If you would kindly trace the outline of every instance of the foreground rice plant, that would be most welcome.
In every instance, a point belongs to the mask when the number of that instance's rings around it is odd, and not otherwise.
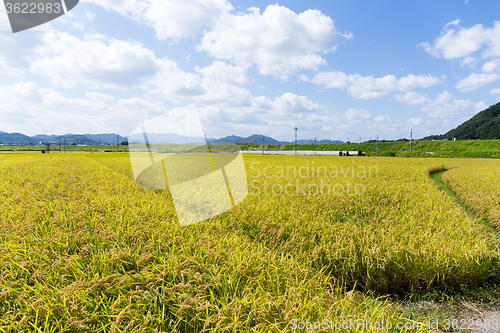
[[[478,285],[495,274],[491,267],[496,267],[498,258],[493,239],[486,231],[485,227],[472,221],[447,195],[437,190],[428,176],[428,169],[441,164],[443,160],[398,160],[398,164],[389,158],[333,158],[316,156],[312,162],[311,157],[272,157],[247,157],[250,165],[249,178],[255,194],[247,205],[238,207],[227,219],[235,231],[246,235],[284,253],[289,253],[305,262],[309,261],[312,267],[328,271],[337,281],[380,292],[399,292],[412,289],[426,290],[432,286],[460,284]],[[309,163],[309,177],[283,177],[281,167],[305,171]],[[329,183],[333,189],[329,195],[327,186],[319,194],[314,185],[324,185]],[[284,189],[290,184],[289,191],[276,195],[271,188]],[[299,193],[294,192],[295,187],[300,189]],[[349,184],[352,191],[348,193]]]
[[[241,205],[213,219],[184,228],[179,228],[169,191],[146,190],[136,187],[126,154],[51,154],[0,155],[0,330],[12,332],[37,330],[49,332],[155,332],[290,332],[292,319],[319,323],[326,319],[335,322],[364,319],[371,322],[410,322],[394,304],[343,287],[383,293],[458,283],[478,285],[487,280],[498,261],[493,240],[484,227],[469,218],[445,195],[438,191],[427,177],[426,170],[442,162],[434,160],[404,160],[361,158],[245,156],[251,192]],[[385,331],[363,326],[345,330],[355,332]]]
[[[453,190],[464,203],[478,215],[489,222],[497,231],[500,231],[500,171],[497,160],[484,160],[471,160],[466,167],[457,167],[447,171],[442,176],[442,180],[453,189]]]

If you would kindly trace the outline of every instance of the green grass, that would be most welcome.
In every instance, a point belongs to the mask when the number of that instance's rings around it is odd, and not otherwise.
[[[410,141],[383,142],[379,142],[378,145],[379,156],[387,156],[391,152],[400,157],[437,157],[434,155],[428,154],[425,152],[433,152],[442,157],[472,157],[495,158],[500,158],[500,140],[473,140],[451,141],[414,140],[412,144],[412,151],[410,151]],[[365,143],[323,144],[319,144],[315,147],[319,151],[361,151],[365,152],[370,156],[375,156],[377,149],[377,143]],[[265,150],[295,150],[295,144],[289,144],[287,145],[266,145]],[[250,149],[257,150],[261,150],[261,145],[257,144],[241,144],[242,151]],[[297,150],[314,150],[315,146],[310,144],[297,145]]]

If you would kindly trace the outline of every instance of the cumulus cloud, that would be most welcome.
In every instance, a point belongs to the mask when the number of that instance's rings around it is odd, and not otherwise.
[[[302,113],[306,113],[316,111],[326,111],[326,107],[320,105],[309,100],[304,96],[299,96],[295,94],[291,93],[286,93],[281,96],[275,98],[275,100],[271,103],[272,109],[279,113],[295,114]]]
[[[420,105],[428,103],[430,100],[426,95],[411,91],[412,92],[407,92],[404,94],[397,94],[394,96],[397,101],[401,103],[405,103],[411,105]]]
[[[445,25],[439,37],[435,39],[432,45],[427,42],[418,45],[434,57],[447,59],[462,58],[461,63],[461,67],[468,65],[474,68],[478,61],[471,54],[482,49],[481,58],[496,57],[500,57],[500,21],[495,21],[492,28],[485,27],[481,24],[477,24],[469,28],[465,28],[460,25],[460,20],[457,19]],[[461,91],[470,91],[475,90],[487,84],[500,80],[500,76],[499,59],[486,62],[482,67],[483,73],[472,73],[467,77],[459,81],[454,87]]]
[[[225,133],[229,135],[236,133],[240,133],[240,135],[249,135],[257,133],[272,133],[275,135],[285,137],[289,135],[295,125],[299,126],[302,135],[309,135],[314,132],[317,134],[329,127],[330,131],[339,120],[326,107],[311,101],[304,96],[300,96],[292,93],[285,93],[272,99],[263,96],[257,97],[251,97],[250,105],[222,107],[218,105],[208,106],[199,108],[200,117],[207,135],[210,133]],[[214,137],[218,135],[213,134]]]
[[[437,98],[430,101],[421,108],[421,110],[427,113],[430,117],[449,118],[470,117],[487,107],[487,105],[481,101],[477,103],[475,103],[469,100],[459,100],[454,98],[452,94],[445,90],[438,95]]]
[[[242,67],[229,65],[224,62],[218,61],[214,61],[211,65],[206,67],[202,67],[196,66],[195,70],[199,73],[205,78],[211,79],[220,82],[229,83],[244,84],[248,82],[248,78],[245,71]]]
[[[332,19],[319,11],[310,9],[298,14],[285,7],[277,5],[270,5],[260,14],[260,9],[252,7],[245,12],[234,12],[233,6],[226,0],[188,0],[182,1],[166,0],[162,1],[140,0],[83,0],[116,12],[139,23],[155,28],[157,38],[161,40],[176,40],[186,37],[196,37],[201,31],[203,35],[201,42],[197,47],[198,51],[205,51],[215,58],[228,60],[244,69],[255,65],[261,74],[270,75],[286,79],[288,75],[304,69],[316,70],[326,62],[322,55],[333,51],[337,48],[339,41],[352,38],[352,34],[348,32],[341,33],[335,29]]]
[[[482,68],[482,72],[487,73],[500,72],[500,59],[496,59],[496,60],[485,62]]]
[[[19,107],[23,107],[23,101],[26,101],[26,103],[38,103],[43,101],[38,91],[36,83],[30,82],[26,83],[20,82],[10,86],[0,86],[0,101],[4,106],[6,105],[13,106],[18,105]]]
[[[465,57],[464,57],[461,62],[460,67],[463,67],[467,65],[472,68],[474,68],[478,61],[474,58],[469,56]]]
[[[446,90],[444,90],[434,99],[429,98],[427,95],[421,94],[414,92],[408,92],[405,94],[399,94],[394,96],[397,101],[401,103],[405,103],[409,105],[422,105],[421,110],[428,114],[432,118],[438,117],[441,118],[455,118],[465,117],[467,118],[484,109],[488,106],[481,101],[477,103],[475,103],[469,100],[460,100],[453,97],[453,95]]]
[[[0,66],[4,71],[13,72],[23,72],[29,65],[34,55],[34,50],[45,43],[45,40],[55,31],[48,30],[47,33],[19,33],[13,38],[12,34],[6,33],[4,34],[0,33]],[[11,31],[11,27],[5,10],[0,10],[0,31]],[[41,32],[39,27],[31,28],[31,32]]]
[[[130,130],[139,124],[142,120],[151,118],[168,111],[162,102],[157,100],[147,100],[136,97],[124,99],[118,99],[106,94],[95,92],[88,92],[84,94],[85,98],[69,98],[60,92],[53,89],[40,88],[33,82],[22,82],[9,86],[0,86],[0,121],[4,131],[19,132],[19,125],[22,124],[22,133],[31,135],[46,132],[49,128],[51,132],[62,134],[70,132],[76,133],[93,132],[114,132]]]
[[[117,12],[124,16],[134,20],[139,23],[153,27],[155,29],[157,38],[161,40],[165,40],[170,38],[176,40],[185,37],[193,37],[202,31],[204,27],[212,28],[220,17],[226,13],[233,10],[232,5],[226,0],[185,0],[181,1],[169,0],[156,1],[144,0],[83,0],[103,7],[108,10]]]
[[[176,62],[167,58],[158,58],[153,51],[147,48],[142,44],[134,41],[110,39],[102,35],[94,34],[88,34],[81,39],[66,33],[55,32],[44,37],[44,41],[38,47],[31,51],[31,63],[29,67],[31,72],[43,74],[50,79],[53,87],[69,89],[84,87],[93,90],[105,89],[126,90],[130,91],[136,89],[142,90],[148,98],[167,100],[180,104],[193,103],[200,105],[240,106],[251,105],[253,97],[247,89],[236,86],[247,83],[248,79],[243,68],[216,61],[205,67],[196,67],[197,74],[183,71],[179,68]]]
[[[459,81],[455,86],[458,90],[463,91],[468,91],[475,90],[485,85],[496,81],[500,79],[500,75],[495,73],[491,74],[481,73],[482,74],[472,73],[466,78]]]
[[[411,118],[406,121],[407,123],[408,124],[415,127],[420,126],[423,122],[424,121],[420,118]]]
[[[350,95],[356,98],[363,99],[380,98],[389,95],[389,92],[398,91],[403,92],[416,89],[420,87],[427,88],[439,83],[439,79],[430,75],[421,75],[417,76],[412,74],[406,76],[398,79],[394,75],[389,75],[379,78],[371,76],[362,76],[358,74],[352,75],[348,75],[338,70],[333,72],[321,72],[315,75],[313,79],[309,79],[305,76],[300,76],[304,81],[308,81],[323,85],[327,88],[347,89]]]
[[[354,109],[352,108],[344,112],[344,116],[350,124],[354,124],[367,120],[371,119],[371,112],[361,109]]]
[[[447,24],[443,29],[439,37],[435,39],[432,45],[428,42],[420,43],[418,46],[422,47],[425,51],[434,57],[438,58],[442,57],[446,59],[450,59],[470,56],[474,52],[480,50],[483,46],[485,48],[482,54],[483,57],[494,56],[500,56],[500,21],[495,21],[492,28],[486,28],[481,24],[477,24],[469,28],[465,28],[460,25],[460,20],[456,20]]]
[[[25,65],[31,72],[43,74],[50,79],[53,87],[66,89],[85,88],[93,90],[106,89],[126,90],[130,91],[136,89],[142,90],[148,98],[167,100],[180,104],[193,103],[200,105],[209,105],[234,106],[251,105],[253,96],[245,89],[234,85],[246,83],[247,79],[243,68],[216,61],[212,65],[202,68],[197,68],[198,74],[184,72],[177,66],[176,62],[167,58],[158,58],[153,51],[138,42],[109,39],[104,36],[95,34],[86,35],[81,39],[66,33],[55,32],[44,36],[43,42],[31,52],[31,66]],[[69,105],[61,96],[52,95],[52,99]],[[79,101],[73,101],[73,105]]]
[[[50,36],[42,47],[37,49],[38,58],[31,65],[32,71],[42,73],[49,77],[55,86],[69,88],[74,87],[78,84],[82,84],[94,89],[112,88],[116,89],[131,88],[139,86],[149,77],[157,73],[166,62],[156,58],[153,51],[146,48],[141,43],[130,41],[108,40],[101,35],[86,35],[83,41],[66,33],[57,33]]]
[[[471,73],[468,77],[461,80],[457,83],[455,87],[461,91],[468,91],[475,90],[483,86],[500,80],[500,59],[496,59],[491,61],[485,62],[482,67],[483,73]]]
[[[497,95],[497,101],[500,101],[500,88],[494,88],[496,89],[492,89],[490,92],[491,95]]]
[[[205,32],[201,42],[196,49],[200,51],[205,51],[217,59],[226,59],[244,68],[255,65],[261,74],[277,76],[286,79],[288,75],[303,69],[317,70],[319,66],[326,63],[320,54],[332,52],[336,49],[339,39],[348,39],[353,37],[351,33],[339,33],[335,28],[331,18],[323,14],[318,10],[308,10],[298,14],[285,7],[270,4],[261,15],[260,9],[252,7],[245,13],[228,13],[220,17],[213,29]]]

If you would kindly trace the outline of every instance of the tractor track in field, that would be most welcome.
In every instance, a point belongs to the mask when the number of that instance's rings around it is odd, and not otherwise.
[[[429,177],[435,182],[437,187],[453,199],[455,203],[463,209],[467,214],[470,217],[477,222],[486,226],[491,234],[494,235],[500,245],[500,235],[488,222],[477,215],[464,203],[454,191],[454,190],[444,183],[441,178],[442,174],[448,170],[447,168],[443,167],[429,172]],[[500,333],[500,308],[485,310],[481,311],[475,307],[476,309],[470,313],[471,318],[466,318],[467,321],[473,319],[477,326],[471,325],[473,329],[469,332],[478,333]],[[491,327],[496,323],[495,328]],[[487,326],[486,323],[492,323]]]

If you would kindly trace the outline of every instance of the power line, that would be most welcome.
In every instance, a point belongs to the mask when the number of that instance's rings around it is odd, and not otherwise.
[[[410,142],[410,151],[412,151],[412,130],[411,128]]]
[[[297,131],[299,130],[296,125],[294,129],[295,133],[295,155],[297,155]]]

